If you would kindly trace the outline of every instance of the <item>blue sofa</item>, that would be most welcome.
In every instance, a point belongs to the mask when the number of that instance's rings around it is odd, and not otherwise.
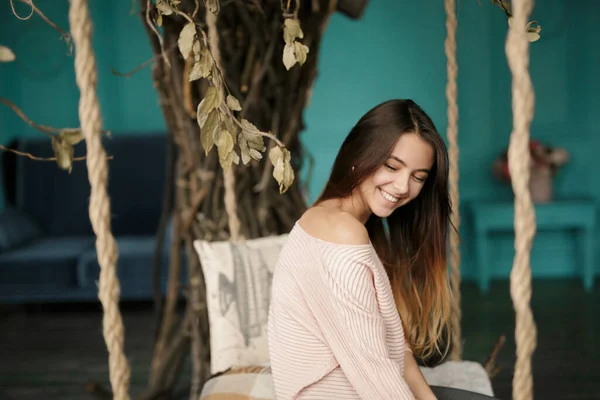
[[[79,301],[97,301],[97,283],[99,272],[95,246],[95,239],[88,212],[90,189],[85,161],[75,162],[71,173],[60,169],[54,162],[37,161],[3,152],[5,206],[0,212],[0,303],[19,303]],[[119,250],[117,272],[121,285],[121,300],[143,300],[152,298],[152,263],[163,198],[167,141],[165,133],[133,134],[113,134],[103,140],[108,155],[113,157],[109,162],[109,194],[111,198],[112,228]],[[41,157],[53,156],[50,141],[46,138],[16,140],[10,147]],[[160,274],[161,289],[165,291],[171,230],[167,228]],[[85,142],[76,145],[75,157],[85,155]]]

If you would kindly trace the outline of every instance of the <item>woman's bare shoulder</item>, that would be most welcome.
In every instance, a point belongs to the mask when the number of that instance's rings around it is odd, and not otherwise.
[[[312,236],[318,239],[335,244],[352,245],[362,245],[370,243],[368,233],[364,225],[350,214],[338,209],[320,206],[314,206],[307,210],[300,219],[299,223],[302,229]]]

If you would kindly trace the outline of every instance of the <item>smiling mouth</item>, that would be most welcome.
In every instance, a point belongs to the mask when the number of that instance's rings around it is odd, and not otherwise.
[[[393,204],[395,204],[398,202],[399,198],[397,197],[395,197],[381,189],[380,188],[380,193],[381,193],[384,199]]]

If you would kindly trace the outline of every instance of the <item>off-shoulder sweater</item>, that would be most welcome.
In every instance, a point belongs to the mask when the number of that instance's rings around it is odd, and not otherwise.
[[[392,400],[415,399],[403,376],[405,352],[410,351],[406,343],[400,318],[396,308],[389,280],[372,244],[350,245],[331,243],[312,236],[296,223],[282,249],[273,275],[268,327],[269,354],[276,400],[305,399],[363,399]]]

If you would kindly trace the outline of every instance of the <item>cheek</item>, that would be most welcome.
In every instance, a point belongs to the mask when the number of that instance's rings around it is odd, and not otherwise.
[[[377,186],[379,186],[384,185],[393,181],[393,177],[392,174],[384,170],[379,169],[375,174],[374,174],[370,180],[371,184],[376,187]]]
[[[416,181],[411,181],[410,188],[410,197],[413,198],[417,197],[419,195],[423,188],[424,184]]]

